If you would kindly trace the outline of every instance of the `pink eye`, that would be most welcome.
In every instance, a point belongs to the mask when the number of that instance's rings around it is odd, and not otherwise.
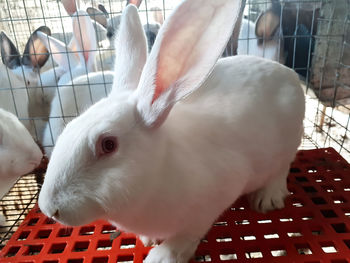
[[[112,136],[108,136],[106,137],[100,138],[97,144],[97,152],[99,156],[103,155],[110,154],[116,151],[118,147],[118,142],[116,137]]]

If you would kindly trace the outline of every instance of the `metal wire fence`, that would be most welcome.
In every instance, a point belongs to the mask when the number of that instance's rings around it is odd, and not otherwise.
[[[60,132],[68,121],[80,114],[88,107],[102,97],[107,95],[113,80],[112,74],[114,59],[113,53],[114,49],[110,30],[111,26],[117,28],[117,17],[128,2],[121,0],[81,1],[81,9],[92,7],[100,11],[91,15],[96,40],[96,44],[93,49],[75,50],[68,46],[74,32],[72,24],[72,17],[65,9],[61,1],[23,0],[0,0],[0,27],[11,40],[18,51],[22,53],[30,36],[42,25],[50,28],[52,37],[61,40],[65,45],[65,51],[49,50],[50,56],[41,68],[33,67],[34,81],[28,74],[28,69],[22,67],[16,71],[8,66],[0,68],[1,83],[0,88],[0,106],[16,114],[29,130],[35,139],[42,144],[49,155]],[[250,54],[263,56],[285,64],[298,72],[307,97],[306,106],[305,133],[301,147],[305,149],[332,146],[350,162],[350,16],[350,0],[286,0],[282,1],[264,0],[247,0],[238,41],[237,54]],[[33,175],[29,175],[22,178],[9,193],[0,202],[0,207],[7,218],[6,226],[0,226],[0,250],[29,210],[35,203],[39,187]],[[65,73],[69,73],[71,80],[58,86],[58,76],[62,75],[53,55],[65,56],[70,53],[74,61],[78,53],[86,51],[94,54],[94,70],[89,70],[86,66],[86,73],[90,74],[96,71],[106,72],[98,82],[93,82],[88,78],[73,81],[73,67],[71,63]],[[139,7],[141,19],[150,45],[164,20],[178,2],[174,0],[143,0]],[[53,80],[47,82],[44,75],[54,67]],[[224,55],[232,55],[233,47],[230,43]],[[105,26],[95,21],[97,17],[104,17]],[[276,24],[270,24],[271,20],[264,17],[267,12]],[[86,32],[82,31],[78,34],[82,37]],[[259,29],[263,33],[257,37]],[[92,39],[91,31],[87,38]]]

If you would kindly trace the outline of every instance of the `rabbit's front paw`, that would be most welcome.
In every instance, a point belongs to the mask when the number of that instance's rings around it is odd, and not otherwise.
[[[255,210],[259,212],[265,213],[272,210],[284,208],[284,201],[286,197],[289,193],[286,186],[286,179],[282,178],[282,180],[276,180],[275,182],[271,183],[260,189],[250,195],[250,201],[251,207]]]
[[[147,263],[186,263],[188,262],[182,261],[178,261],[176,256],[168,247],[161,245],[157,246],[150,250],[150,251],[144,262]]]
[[[144,262],[147,263],[188,263],[188,262],[194,253],[196,249],[199,242],[197,239],[193,240],[190,239],[175,238],[166,240],[161,244],[157,246],[150,250],[149,254],[146,258]]]

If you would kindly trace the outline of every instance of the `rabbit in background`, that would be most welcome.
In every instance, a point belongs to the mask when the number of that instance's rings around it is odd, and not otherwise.
[[[38,37],[38,32],[45,32],[51,34],[50,29],[45,26],[41,26],[32,33],[27,42],[22,57],[11,40],[5,32],[1,32],[0,37],[1,50],[2,60],[4,64],[1,68],[1,77],[3,85],[0,91],[0,106],[16,114],[22,118],[22,122],[32,135],[36,138],[38,131],[32,118],[38,116],[42,116],[42,108],[41,93],[44,91],[39,87],[46,84],[47,80],[43,72],[49,63],[46,63],[49,57],[48,51]]]
[[[103,4],[98,4],[98,9],[91,7],[88,8],[87,11],[93,20],[105,27],[107,31],[107,36],[109,40],[111,46],[114,47],[113,42],[119,27],[121,16],[120,14],[115,16],[111,17]],[[152,13],[154,17],[148,16],[149,22],[143,25],[147,37],[149,52],[152,47],[159,30],[163,22],[163,15],[161,9],[156,7],[152,7],[148,12]],[[128,0],[126,5],[133,4],[139,8],[143,0]]]
[[[2,59],[4,63],[13,74],[19,80],[14,82],[11,77],[10,89],[2,91],[5,96],[1,105],[15,113],[15,107],[19,108],[19,116],[26,119],[23,122],[33,136],[42,142],[43,138],[43,131],[48,119],[50,111],[50,105],[56,91],[56,87],[72,80],[71,79],[96,70],[95,60],[97,47],[95,40],[95,33],[92,22],[87,13],[83,11],[79,13],[74,14],[72,18],[73,28],[73,37],[68,45],[50,36],[52,32],[46,26],[42,26],[32,33],[27,43],[22,58],[15,46],[3,31],[1,34],[1,47]],[[55,66],[44,72],[40,72],[40,68],[46,63]],[[6,105],[11,103],[15,99],[15,105]],[[52,56],[48,63],[45,62]],[[13,98],[10,93],[15,93]]]
[[[149,263],[188,262],[200,241],[220,214],[241,195],[249,194],[252,207],[259,211],[283,208],[288,191],[286,186],[290,163],[294,158],[303,133],[303,121],[305,110],[305,98],[296,73],[290,69],[273,61],[252,56],[234,56],[218,60],[232,32],[239,14],[241,1],[233,0],[182,0],[164,23],[148,56],[147,40],[136,7],[130,4],[124,9],[116,43],[116,59],[112,91],[108,97],[100,100],[68,124],[56,141],[39,198],[40,209],[46,215],[66,225],[82,225],[99,218],[107,219],[120,229],[140,235],[147,246],[156,239],[164,241],[150,250],[144,262]]]
[[[37,32],[43,32],[47,34],[47,35],[51,35],[51,30],[45,26],[41,26],[32,33],[27,42],[22,57],[16,47],[3,30],[0,34],[0,38],[1,54],[3,64],[7,66],[17,77],[23,79],[25,82],[27,87],[35,87],[38,85],[40,77],[40,70],[45,64],[49,58],[48,51],[45,46],[43,46],[37,36]]]
[[[78,10],[85,10],[84,4],[79,0],[62,0],[64,1],[60,1],[68,15],[72,16]],[[103,46],[103,42],[108,39],[107,38],[107,30],[99,23],[98,23],[94,20],[92,20],[92,24],[94,28],[96,36],[97,46]],[[51,35],[55,38],[68,45],[71,40],[73,37],[73,32],[70,32],[60,33],[55,32]]]
[[[257,25],[247,19],[243,18],[242,20],[240,32],[238,42],[237,55],[252,55],[269,59],[284,64],[283,48],[280,47],[281,41],[278,39],[272,39],[268,41],[263,42],[259,40],[255,34]]]
[[[57,82],[58,85],[63,85],[71,81],[75,78],[79,76],[87,73],[96,71],[96,52],[97,54],[96,36],[91,20],[85,11],[79,10],[72,15],[73,33],[73,37],[68,46],[58,40],[43,33],[39,32],[38,35],[42,42],[47,47],[53,58],[58,65],[56,68],[52,69],[52,74],[59,72],[59,78]]]
[[[271,2],[266,10],[261,13],[256,22],[256,28],[255,33],[257,37],[266,43],[272,41],[276,41],[270,39],[279,39],[279,48],[283,54],[284,64],[293,69],[302,76],[306,78],[308,65],[311,65],[311,57],[308,55],[312,53],[314,45],[314,40],[312,36],[316,34],[317,26],[317,20],[319,16],[319,6],[311,3],[297,3],[290,0],[285,1],[282,7],[280,0],[271,0]]]
[[[243,0],[241,9],[239,15],[238,21],[235,26],[233,34],[228,42],[228,43],[223,54],[223,57],[234,55],[251,55],[266,58],[284,64],[284,59],[283,48],[281,48],[281,41],[277,37],[265,41],[261,41],[256,34],[256,27],[259,27],[262,20],[255,23],[247,19],[243,16],[246,0]]]

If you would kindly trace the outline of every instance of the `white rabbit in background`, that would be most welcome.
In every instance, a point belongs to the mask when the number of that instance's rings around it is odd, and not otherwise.
[[[293,71],[276,62],[252,56],[234,56],[217,61],[230,37],[240,9],[240,0],[186,0],[181,2],[161,28],[148,59],[145,35],[135,6],[130,5],[124,9],[116,45],[116,61],[113,88],[109,96],[101,100],[68,124],[56,142],[39,197],[39,205],[42,212],[60,222],[69,225],[81,225],[99,218],[108,219],[120,229],[140,235],[144,241],[159,239],[164,241],[159,245],[151,249],[145,260],[146,263],[188,262],[200,241],[220,214],[242,194],[251,193],[251,204],[256,210],[265,211],[284,207],[284,199],[287,195],[286,180],[291,162],[294,158],[303,133],[304,97],[298,77]]]
[[[85,10],[82,3],[78,0],[63,0],[59,2],[61,2],[67,14],[71,16],[79,10]],[[102,42],[106,40],[107,38],[107,31],[105,27],[104,27],[99,23],[98,23],[94,20],[91,21],[95,31],[94,32],[96,35],[97,46],[102,45]],[[55,32],[51,35],[55,38],[68,45],[73,36],[74,32],[59,33]]]
[[[40,149],[31,136],[28,131],[18,119],[16,116],[11,113],[0,108],[0,199],[4,196],[13,185],[18,178],[18,177],[34,170],[40,163],[43,155]],[[6,221],[4,217],[0,212],[0,226]]]
[[[103,41],[107,40],[107,30],[101,25],[95,21],[92,20],[92,23],[94,27],[94,29],[96,33],[96,37],[97,45],[99,46],[103,46]],[[73,36],[73,32],[60,33],[54,32],[56,33],[52,33],[52,37],[53,37],[68,45]]]
[[[57,67],[52,69],[51,72],[44,72],[47,74],[58,75],[58,78],[52,78],[58,85],[62,85],[79,76],[96,70],[95,59],[97,50],[96,37],[91,20],[85,11],[79,10],[72,15],[73,33],[73,37],[68,46],[67,46],[62,42],[39,31],[38,36],[47,48],[58,65]]]

